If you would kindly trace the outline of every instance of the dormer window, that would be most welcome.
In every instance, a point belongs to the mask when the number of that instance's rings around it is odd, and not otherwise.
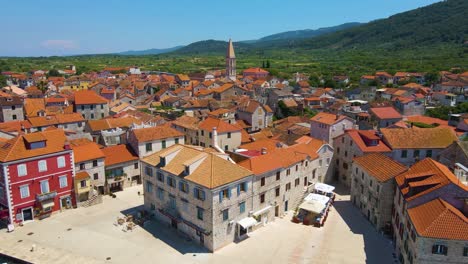
[[[189,166],[185,166],[185,173],[186,175],[190,175],[190,167]]]

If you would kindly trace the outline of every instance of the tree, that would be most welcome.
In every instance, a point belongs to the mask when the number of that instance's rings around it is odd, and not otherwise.
[[[1,74],[0,75],[0,88],[3,87],[7,86],[6,78],[7,77]]]
[[[440,78],[440,74],[437,72],[430,72],[425,75],[425,77],[426,85],[429,86],[438,82]]]
[[[262,68],[265,68],[265,61],[262,61]]]
[[[63,76],[57,71],[59,70],[53,69],[49,70],[49,71],[47,75],[49,76],[47,77],[59,77]]]
[[[266,68],[270,68],[270,62],[268,59],[266,63]]]

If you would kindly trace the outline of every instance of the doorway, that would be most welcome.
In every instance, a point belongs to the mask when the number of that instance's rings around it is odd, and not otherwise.
[[[176,220],[173,220],[172,218],[171,223],[171,227],[175,229],[177,229],[177,225],[178,225]]]
[[[287,212],[288,210],[288,201],[285,201],[284,204],[284,211]]]
[[[22,216],[23,222],[32,221],[33,219],[33,212],[32,207],[28,207],[30,208],[26,208],[22,210]]]
[[[275,217],[279,217],[279,205],[276,205],[275,208]]]
[[[71,207],[71,199],[68,195],[68,197],[62,197],[60,200],[60,207],[62,210],[66,209],[70,209]]]

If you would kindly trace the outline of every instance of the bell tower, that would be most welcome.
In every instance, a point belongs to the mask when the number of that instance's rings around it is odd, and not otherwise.
[[[236,80],[236,61],[233,44],[231,39],[229,39],[228,48],[227,47],[226,58],[226,78],[230,79],[231,80]]]

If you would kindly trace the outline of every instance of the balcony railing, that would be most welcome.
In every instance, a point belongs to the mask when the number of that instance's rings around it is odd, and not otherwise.
[[[45,201],[46,200],[53,199],[57,196],[57,192],[55,191],[51,192],[42,194],[37,194],[36,196],[36,200],[39,202]]]

